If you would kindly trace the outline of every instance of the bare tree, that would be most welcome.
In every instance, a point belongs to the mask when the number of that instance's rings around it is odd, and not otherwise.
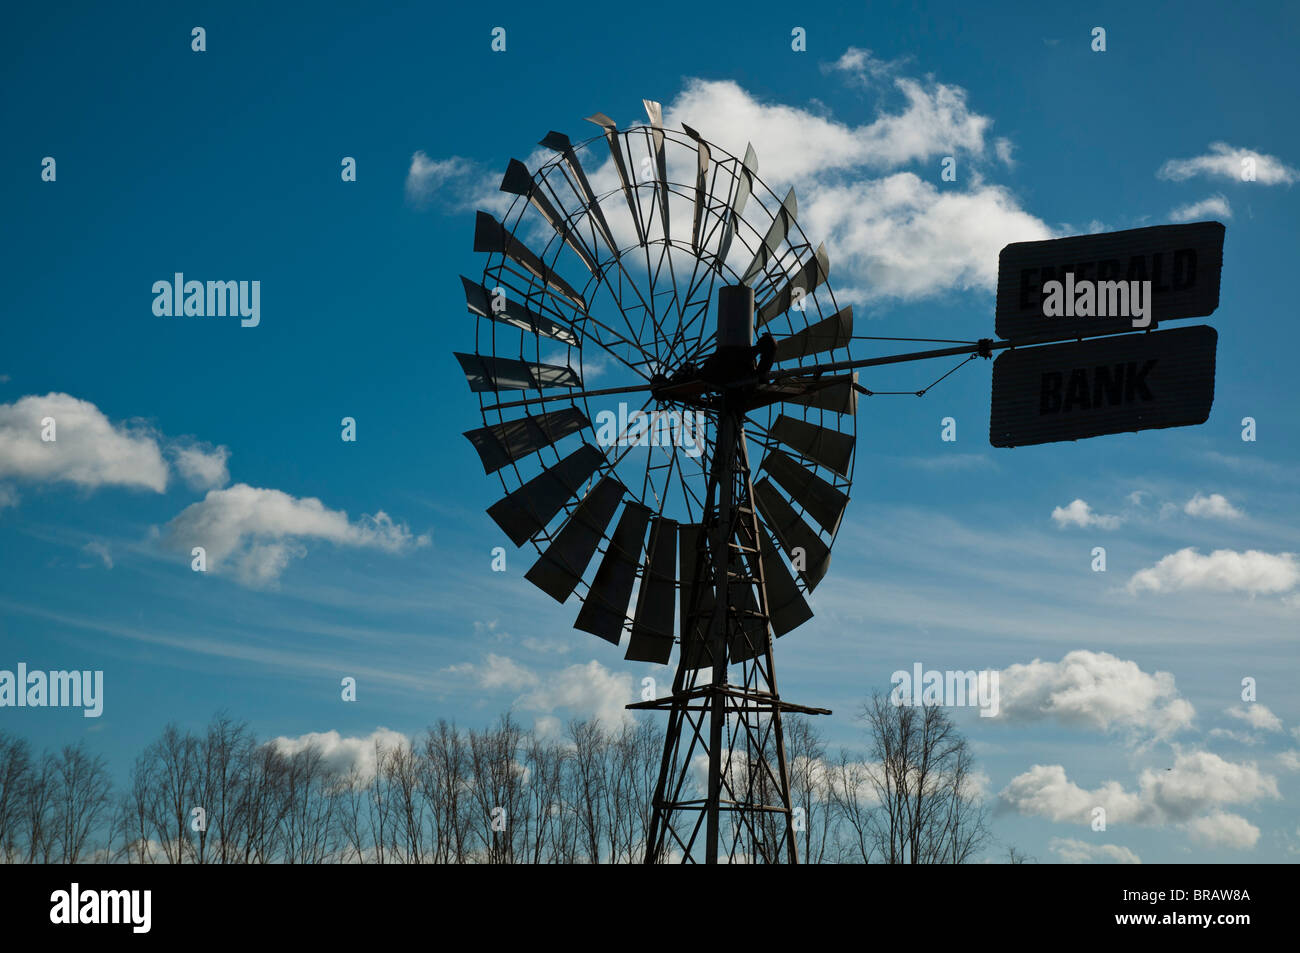
[[[107,765],[102,757],[89,755],[82,741],[74,745],[65,746],[53,762],[56,787],[52,815],[57,855],[60,863],[76,863],[84,859],[91,836],[101,824],[110,809],[112,787]]]
[[[0,862],[9,863],[22,859],[21,850],[22,838],[20,834],[24,813],[26,790],[32,769],[29,744],[24,740],[0,731]]]
[[[515,855],[515,824],[524,808],[523,789],[523,770],[518,758],[523,733],[509,712],[500,717],[497,727],[469,733],[469,757],[472,810],[476,816],[469,828],[483,846],[482,859],[488,863],[513,863]]]
[[[988,839],[985,810],[974,795],[970,749],[943,708],[933,705],[897,705],[888,697],[876,692],[863,708],[862,716],[871,737],[872,755],[880,769],[870,773],[880,807],[875,816],[874,837],[876,849],[886,863],[960,863],[970,859]]]
[[[424,742],[424,755],[427,763],[425,795],[431,806],[434,832],[432,861],[438,863],[461,863],[465,861],[468,836],[466,810],[468,785],[467,772],[468,755],[463,737],[453,724],[441,720],[427,731]]]

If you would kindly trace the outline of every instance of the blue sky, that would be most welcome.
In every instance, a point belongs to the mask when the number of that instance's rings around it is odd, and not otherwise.
[[[997,803],[996,834],[1043,860],[1292,861],[1300,848],[1297,665],[1299,421],[1295,418],[1292,303],[1300,134],[1289,116],[1300,14],[1282,3],[1241,15],[1218,5],[1095,4],[1061,13],[1015,5],[824,4],[808,9],[755,2],[740,16],[692,3],[622,11],[506,4],[466,15],[410,3],[383,14],[327,4],[296,12],[243,3],[14,13],[0,43],[5,80],[3,177],[5,310],[0,342],[0,665],[105,670],[105,715],[0,708],[0,726],[45,746],[87,737],[122,770],[169,718],[196,728],[224,707],[266,736],[418,730],[441,716],[479,726],[513,703],[526,722],[616,712],[650,668],[572,627],[574,605],[559,606],[522,579],[528,565],[483,512],[500,495],[461,433],[480,419],[451,351],[474,349],[458,275],[483,272],[472,246],[475,207],[492,198],[508,158],[528,159],[548,129],[586,140],[594,111],[637,124],[647,97],[734,153],[752,139],[769,186],[798,188],[805,232],[828,247],[834,288],[855,306],[857,334],[973,339],[992,334],[996,254],[1009,241],[1207,218],[1226,223],[1215,408],[1205,426],[994,452],[987,444],[989,366],[967,366],[925,397],[863,398],[853,497],[812,622],[778,644],[782,694],[836,710],[820,724],[835,746],[861,744],[854,709],[897,668],[1000,669],[1017,702],[1003,719],[958,712]],[[261,322],[155,316],[151,286],[179,271],[192,278],[260,280]],[[225,561],[202,575],[170,540],[186,520],[205,520],[230,543]],[[32,415],[52,406],[66,416],[70,458],[51,466],[31,462]],[[871,389],[917,388],[952,365],[939,361],[863,374]],[[1107,832],[1079,823],[1078,804],[1110,804]],[[509,572],[490,572],[492,546],[510,548]],[[339,678],[358,678],[358,702],[340,701]],[[1255,182],[1235,174],[1242,154],[1258,160]],[[957,157],[958,181],[940,181],[941,157]],[[1106,546],[1107,572],[1090,571],[1092,547]],[[944,416],[957,418],[957,442],[939,441]],[[357,442],[339,440],[342,417],[356,418]],[[341,157],[356,157],[357,181],[340,180]],[[1244,677],[1258,679],[1258,701],[1242,705]],[[190,50],[191,27],[207,29],[207,51]],[[507,29],[507,51],[490,51],[492,27]],[[807,52],[790,50],[794,26],[807,30]],[[1106,52],[1089,49],[1094,26],[1106,28]],[[1257,419],[1258,440],[1240,439],[1244,416]],[[888,353],[888,345],[859,341],[854,354]],[[41,181],[43,157],[56,159],[56,181]]]

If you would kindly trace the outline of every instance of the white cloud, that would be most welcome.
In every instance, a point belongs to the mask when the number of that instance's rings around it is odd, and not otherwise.
[[[1264,705],[1257,703],[1245,704],[1226,709],[1225,714],[1246,722],[1251,727],[1258,730],[1277,732],[1283,730],[1283,724],[1280,718]]]
[[[1066,724],[1108,731],[1127,731],[1137,738],[1166,738],[1190,726],[1195,713],[1192,705],[1178,694],[1173,674],[1166,672],[1144,673],[1135,662],[1106,653],[1075,649],[1056,662],[1038,660],[1010,666],[999,674],[1000,717],[1010,722],[1025,722],[1051,718]]]
[[[92,540],[88,542],[82,547],[82,551],[99,559],[106,569],[113,569],[114,563],[109,547],[104,542]]]
[[[833,65],[821,67],[823,72],[838,71],[846,74],[855,84],[869,86],[875,82],[888,79],[896,75],[907,58],[891,61],[884,61],[875,57],[870,49],[856,47],[849,47]]]
[[[999,795],[1000,803],[1024,815],[1044,817],[1057,822],[1090,823],[1095,807],[1105,808],[1108,823],[1133,820],[1142,812],[1142,803],[1139,795],[1124,790],[1120,782],[1110,781],[1093,791],[1086,790],[1069,780],[1062,765],[1033,765],[1030,770],[1015,777]]]
[[[994,185],[973,186],[967,191],[943,191],[909,171],[883,177],[816,186],[801,204],[801,222],[807,234],[825,242],[833,251],[832,274],[839,276],[835,294],[855,303],[884,298],[915,300],[939,296],[952,291],[992,290],[997,278],[997,250],[1011,242],[1052,238],[1047,226],[1021,209],[1009,191]]]
[[[1300,749],[1291,749],[1278,754],[1278,763],[1284,770],[1291,771],[1300,771]]]
[[[1234,147],[1225,142],[1215,142],[1210,145],[1208,153],[1188,159],[1169,159],[1157,172],[1157,177],[1175,181],[1183,181],[1198,175],[1242,181],[1243,160],[1250,158],[1255,160],[1255,181],[1262,185],[1291,184],[1300,178],[1300,171],[1287,165],[1276,157],[1247,149]]]
[[[1014,144],[1007,137],[998,137],[994,142],[994,147],[996,155],[1001,162],[1009,167],[1014,167],[1015,163],[1013,156]]]
[[[936,297],[955,291],[993,290],[997,271],[997,250],[1009,242],[1050,238],[1054,233],[1044,222],[1022,210],[1008,189],[983,182],[980,169],[988,161],[990,118],[971,111],[962,87],[898,75],[898,63],[882,64],[864,50],[850,49],[833,68],[861,80],[887,80],[900,105],[895,111],[879,110],[870,121],[855,125],[809,109],[761,101],[732,80],[690,79],[664,111],[666,127],[688,123],[712,143],[740,156],[752,140],[763,181],[780,196],[792,185],[799,194],[799,223],[814,244],[823,240],[830,251],[837,299],[850,304],[890,298],[909,300]],[[424,195],[435,186],[456,192],[476,179],[474,168],[458,157],[435,161],[417,152],[408,179],[408,190]],[[631,226],[606,149],[590,150],[601,164],[587,169],[597,194],[613,194],[604,211],[619,242],[627,241]],[[674,233],[688,242],[692,215],[675,197],[669,201]],[[959,184],[938,185],[938,158],[957,156]],[[757,229],[767,228],[761,203],[773,204],[770,197],[755,195],[745,215]],[[489,209],[501,198],[495,179],[477,190],[479,206]],[[990,149],[1004,164],[1010,160],[1010,142],[997,140]],[[694,159],[689,170],[668,169],[673,181],[694,181]],[[734,255],[749,260],[742,241],[732,245]],[[905,167],[926,162],[922,175]],[[640,153],[628,157],[635,166]],[[746,238],[751,247],[760,236]]]
[[[1286,592],[1300,583],[1300,564],[1293,553],[1272,554],[1254,550],[1239,552],[1231,550],[1217,550],[1205,557],[1189,546],[1164,557],[1153,566],[1136,572],[1127,583],[1128,592],[1136,594],[1141,591],[1171,592],[1190,588],[1224,592],[1241,591],[1253,594]]]
[[[228,465],[231,450],[224,446],[214,446],[197,442],[183,444],[175,444],[171,449],[177,471],[188,486],[195,490],[205,490],[223,487],[230,479]]]
[[[478,665],[467,663],[448,667],[446,671],[466,676],[472,678],[477,686],[487,690],[521,690],[537,684],[539,679],[536,674],[507,657],[488,652],[482,664]]]
[[[1232,212],[1230,204],[1227,198],[1221,194],[1216,194],[1196,202],[1176,207],[1170,211],[1169,216],[1173,222],[1186,222],[1202,220],[1209,218],[1232,218]]]
[[[452,211],[468,211],[480,208],[501,215],[509,208],[515,197],[499,190],[500,173],[490,172],[473,160],[458,156],[437,160],[430,159],[424,151],[416,151],[412,156],[405,184],[405,193],[409,202],[421,207],[436,203]]]
[[[574,664],[557,671],[542,672],[527,667],[505,656],[488,653],[481,664],[468,663],[452,666],[445,670],[471,679],[476,686],[485,690],[522,692],[513,703],[523,710],[539,712],[534,727],[539,734],[557,738],[561,734],[562,721],[554,714],[560,710],[579,717],[595,717],[607,727],[616,727],[632,717],[624,706],[637,699],[631,674],[612,672],[594,660],[584,664]]]
[[[1225,519],[1236,519],[1241,518],[1243,514],[1229,503],[1223,495],[1214,493],[1207,496],[1197,493],[1184,505],[1184,512],[1194,517]]]
[[[893,83],[906,103],[900,112],[880,114],[872,122],[855,126],[784,104],[760,102],[733,80],[688,79],[680,95],[665,109],[665,123],[687,122],[709,140],[736,154],[743,155],[746,141],[752,141],[759,158],[761,177],[770,183],[798,184],[826,172],[852,171],[863,168],[888,169],[914,162],[963,152],[978,156],[985,152],[985,134],[993,120],[969,111],[964,88],[898,76]]]
[[[1187,822],[1184,826],[1194,840],[1205,846],[1244,849],[1253,848],[1259,839],[1260,829],[1239,815],[1217,811],[1210,815]]]
[[[1040,816],[1056,822],[1091,824],[1095,807],[1105,808],[1107,823],[1134,823],[1148,825],[1183,824],[1216,811],[1223,805],[1244,804],[1280,797],[1276,779],[1260,771],[1254,762],[1232,763],[1208,751],[1177,752],[1172,768],[1143,769],[1138,778],[1138,791],[1127,791],[1118,781],[1108,781],[1089,791],[1070,781],[1061,765],[1037,765],[1013,779],[999,795],[1001,805],[1028,816]]]
[[[0,510],[17,505],[20,498],[18,493],[15,488],[7,484],[0,483]]]
[[[1141,860],[1135,852],[1120,845],[1108,844],[1092,844],[1072,838],[1053,838],[1049,843],[1049,849],[1058,856],[1061,863],[1078,864],[1140,864]]]
[[[146,428],[112,423],[94,404],[59,392],[42,396],[30,395],[10,404],[0,404],[0,478],[13,478],[37,482],[66,482],[91,491],[102,486],[117,486],[165,492],[169,471],[155,434]],[[54,441],[42,441],[43,419],[54,418]]]
[[[538,711],[550,716],[556,709],[565,709],[581,715],[592,714],[607,727],[616,727],[632,717],[625,707],[629,703],[637,700],[632,674],[611,672],[594,659],[584,665],[575,664],[541,678],[536,688],[519,699],[519,703],[524,709]]]
[[[279,736],[270,742],[271,746],[281,754],[291,756],[312,747],[319,751],[325,764],[340,775],[345,775],[355,768],[362,781],[373,780],[377,769],[377,745],[385,751],[409,748],[410,742],[406,736],[398,732],[379,727],[365,737],[344,737],[336,730],[309,733],[296,737]]]
[[[394,553],[428,543],[428,536],[413,537],[405,524],[396,524],[383,510],[352,523],[345,512],[326,508],[317,498],[296,498],[279,490],[258,488],[241,483],[228,488],[208,491],[204,499],[187,507],[167,524],[166,540],[174,548],[188,554],[193,546],[202,546],[206,551],[208,570],[232,569],[237,579],[247,585],[258,586],[275,582],[291,559],[305,554],[304,540],[321,540],[344,546],[375,548]]]
[[[1118,529],[1122,521],[1121,517],[1113,515],[1104,515],[1095,513],[1086,501],[1077,498],[1065,507],[1054,507],[1051,517],[1058,527],[1076,526],[1084,528],[1094,527],[1106,530]]]

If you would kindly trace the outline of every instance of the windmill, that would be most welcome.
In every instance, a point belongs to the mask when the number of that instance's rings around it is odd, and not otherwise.
[[[782,715],[827,711],[788,703],[778,694],[772,642],[812,617],[805,596],[822,580],[848,499],[854,449],[855,374],[800,375],[797,368],[825,357],[849,358],[853,311],[835,305],[824,246],[813,247],[797,222],[796,194],[774,195],[759,178],[754,149],[735,157],[686,126],[680,132],[664,128],[659,104],[646,101],[649,124],[621,130],[602,113],[589,118],[601,132],[578,146],[556,131],[540,142],[552,155],[535,173],[511,159],[500,188],[515,198],[504,219],[479,211],[473,247],[489,257],[481,279],[462,278],[469,311],[478,316],[475,352],[456,354],[472,390],[479,394],[484,426],[466,433],[488,474],[498,476],[505,494],[487,512],[516,547],[531,542],[540,554],[525,578],[559,602],[578,596],[577,628],[618,645],[627,636],[626,659],[665,665],[677,653],[671,693],[628,707],[665,709],[669,720],[645,860],[797,860]],[[601,163],[593,181],[579,158],[593,153]],[[777,383],[766,379],[773,369],[795,370]]]
[[[813,616],[805,597],[823,580],[851,488],[856,432],[858,368],[963,355],[961,365],[1006,349],[994,366],[989,442],[1000,448],[1205,422],[1212,406],[1216,333],[1209,326],[1155,331],[1161,321],[1210,315],[1218,304],[1224,228],[1216,221],[1008,244],[999,261],[996,340],[989,338],[926,351],[853,359],[852,309],[835,304],[825,247],[812,245],[799,225],[794,190],[779,198],[761,181],[752,145],[742,159],[705,140],[693,128],[665,129],[659,103],[644,101],[649,123],[623,130],[602,113],[588,118],[601,132],[577,146],[560,132],[547,133],[536,173],[512,158],[500,186],[512,199],[504,218],[478,211],[473,249],[488,256],[481,278],[462,278],[469,311],[477,316],[475,351],[455,355],[480,403],[483,426],[466,432],[488,475],[496,475],[505,494],[487,512],[516,547],[531,543],[539,553],[525,577],[561,604],[577,596],[576,628],[626,648],[627,660],[676,665],[671,692],[627,706],[668,712],[665,745],[653,798],[645,860],[798,862],[782,715],[830,713],[780,698],[773,644]],[[1047,283],[1087,264],[1099,277],[1151,278],[1156,293],[1143,326],[1124,316],[1047,318],[1039,300]],[[598,162],[589,177],[582,155]]]

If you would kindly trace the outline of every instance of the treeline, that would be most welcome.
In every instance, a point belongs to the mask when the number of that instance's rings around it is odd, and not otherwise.
[[[0,860],[10,863],[636,863],[642,861],[664,733],[649,717],[610,730],[594,720],[573,720],[559,739],[525,730],[509,713],[481,732],[440,721],[412,740],[346,759],[346,769],[320,744],[286,746],[257,740],[247,726],[222,714],[197,734],[171,725],[136,758],[125,789],[114,790],[108,764],[80,743],[37,755],[25,741],[0,730]],[[817,863],[961,863],[973,859],[989,841],[986,810],[973,784],[969,749],[942,708],[896,708],[878,695],[864,706],[863,722],[871,739],[869,759],[844,749],[831,757],[812,720],[791,718],[785,731],[801,861]]]

